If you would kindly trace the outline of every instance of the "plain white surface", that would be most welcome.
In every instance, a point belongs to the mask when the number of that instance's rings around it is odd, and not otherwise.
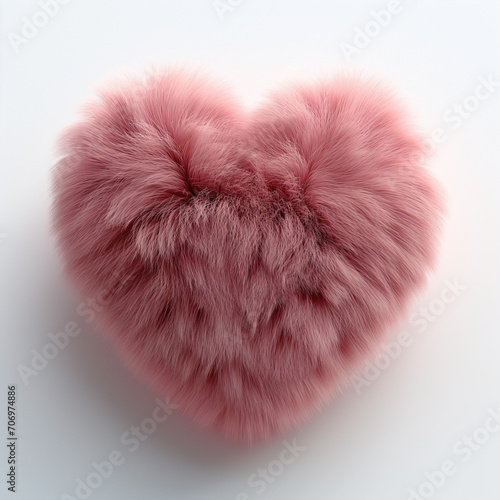
[[[30,21],[42,9],[36,0],[2,1],[1,150],[0,279],[1,337],[0,436],[6,435],[6,385],[18,385],[18,493],[11,495],[2,479],[0,498],[48,500],[75,494],[77,477],[84,479],[93,471],[92,462],[104,461],[114,449],[122,452],[125,460],[91,495],[91,499],[241,500],[245,498],[280,499],[404,500],[446,461],[452,461],[456,470],[433,492],[424,486],[421,492],[442,500],[498,500],[500,496],[500,432],[496,432],[487,412],[500,409],[499,253],[500,85],[457,127],[454,104],[475,107],[474,95],[482,77],[500,81],[500,3],[496,1],[401,1],[399,11],[349,63],[340,48],[374,19],[372,12],[388,8],[390,2],[233,0],[234,7],[220,19],[211,0],[183,1],[71,0],[16,51],[13,34],[22,35],[24,16]],[[156,397],[126,371],[111,349],[77,313],[78,302],[65,286],[49,232],[49,170],[55,159],[54,145],[59,132],[76,118],[79,105],[90,97],[98,82],[121,69],[141,70],[148,64],[187,63],[200,66],[232,83],[249,106],[288,80],[306,79],[352,68],[381,76],[396,87],[414,110],[427,136],[437,127],[443,128],[447,139],[437,146],[429,165],[447,189],[450,207],[439,269],[415,309],[413,319],[393,332],[408,331],[411,343],[359,394],[353,388],[287,439],[305,448],[290,465],[271,464],[276,474],[262,492],[249,478],[281,456],[283,437],[250,451],[240,450],[196,430],[176,412],[133,452],[120,441],[122,434],[152,415]],[[49,341],[48,334],[61,331],[69,321],[75,321],[83,331],[25,386],[19,374],[19,365],[31,365],[32,349],[41,350]],[[448,305],[439,301],[448,279],[466,287]],[[484,442],[470,455],[460,441],[469,434]],[[7,472],[6,452],[0,453],[0,471]],[[430,307],[437,313],[429,316],[418,307]],[[479,430],[487,421],[490,433]]]

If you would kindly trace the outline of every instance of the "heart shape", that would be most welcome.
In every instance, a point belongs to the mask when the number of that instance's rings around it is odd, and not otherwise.
[[[367,79],[343,77],[329,82],[292,87],[273,96],[251,114],[244,111],[226,89],[204,77],[181,70],[154,74],[143,80],[126,80],[102,92],[99,100],[87,106],[85,118],[66,133],[54,181],[54,225],[68,274],[81,295],[100,299],[96,323],[111,338],[131,368],[161,393],[167,395],[199,424],[221,430],[226,436],[251,443],[297,426],[347,384],[363,360],[379,348],[389,327],[406,313],[412,296],[420,289],[434,263],[442,211],[441,194],[435,182],[420,164],[422,145],[391,92]]]

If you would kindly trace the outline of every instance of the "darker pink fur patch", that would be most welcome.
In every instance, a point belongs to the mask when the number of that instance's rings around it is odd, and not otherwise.
[[[63,140],[63,157],[55,172],[54,224],[68,273],[80,294],[104,298],[105,308],[97,317],[98,324],[110,336],[131,368],[164,395],[169,395],[196,423],[218,429],[233,439],[254,442],[298,425],[344,387],[363,359],[379,347],[388,328],[407,311],[410,300],[423,285],[434,263],[442,211],[439,188],[420,164],[421,144],[392,93],[368,80],[345,78],[309,86],[296,86],[277,94],[248,116],[230,96],[230,92],[207,79],[180,70],[126,82],[103,92],[99,100],[88,106],[84,119],[68,131]]]

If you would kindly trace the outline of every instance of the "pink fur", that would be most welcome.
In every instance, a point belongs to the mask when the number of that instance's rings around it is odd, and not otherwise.
[[[297,426],[347,384],[362,360],[380,346],[389,327],[406,312],[413,295],[422,287],[434,262],[442,210],[439,188],[419,164],[421,145],[393,94],[376,83],[358,78],[344,78],[308,86],[296,86],[275,95],[249,115],[236,104],[229,91],[198,75],[180,70],[124,82],[105,91],[86,110],[85,118],[63,137],[63,157],[55,172],[54,224],[69,276],[82,296],[99,297],[106,308],[97,314],[97,322],[117,345],[127,363],[159,392],[168,396],[199,424],[215,428],[234,439],[253,442]]]

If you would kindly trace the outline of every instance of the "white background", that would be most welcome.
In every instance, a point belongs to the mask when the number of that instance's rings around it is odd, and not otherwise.
[[[404,500],[448,459],[457,469],[431,497],[444,500],[498,500],[500,496],[500,432],[491,432],[470,458],[455,452],[458,441],[474,433],[484,440],[482,428],[490,411],[500,409],[499,253],[500,87],[496,88],[453,130],[453,105],[476,106],[473,97],[481,77],[500,81],[500,3],[496,1],[404,0],[386,27],[371,25],[371,42],[348,61],[341,48],[373,19],[372,11],[388,8],[388,1],[244,0],[220,18],[211,1],[72,0],[18,48],[15,35],[22,36],[23,18],[32,19],[41,9],[36,0],[6,0],[2,1],[0,254],[1,318],[0,440],[6,435],[6,385],[18,385],[18,491],[14,496],[1,479],[0,497],[36,500],[60,499],[64,493],[75,496],[76,480],[92,472],[92,462],[105,460],[113,449],[121,451],[126,461],[90,495],[92,499],[235,500],[241,492],[260,499]],[[119,436],[153,413],[155,396],[128,373],[112,350],[76,312],[79,300],[67,290],[49,230],[49,171],[56,158],[54,148],[59,132],[76,118],[79,105],[92,96],[97,83],[124,69],[139,71],[150,64],[199,66],[230,83],[248,105],[290,80],[308,79],[350,69],[380,76],[397,88],[414,112],[428,137],[436,127],[444,128],[445,140],[437,145],[428,165],[447,188],[449,211],[439,268],[414,310],[415,316],[393,332],[408,331],[412,342],[366,387],[351,390],[286,439],[305,448],[260,494],[247,482],[250,476],[280,457],[283,437],[251,450],[240,449],[192,428],[177,411],[131,454]],[[61,331],[69,321],[76,321],[83,331],[26,385],[19,374],[19,365],[31,365],[32,349],[40,351],[49,341],[48,334]],[[439,301],[448,279],[465,287],[449,305]],[[1,478],[7,473],[5,442],[0,453]],[[425,320],[418,308],[431,306],[436,313]]]

